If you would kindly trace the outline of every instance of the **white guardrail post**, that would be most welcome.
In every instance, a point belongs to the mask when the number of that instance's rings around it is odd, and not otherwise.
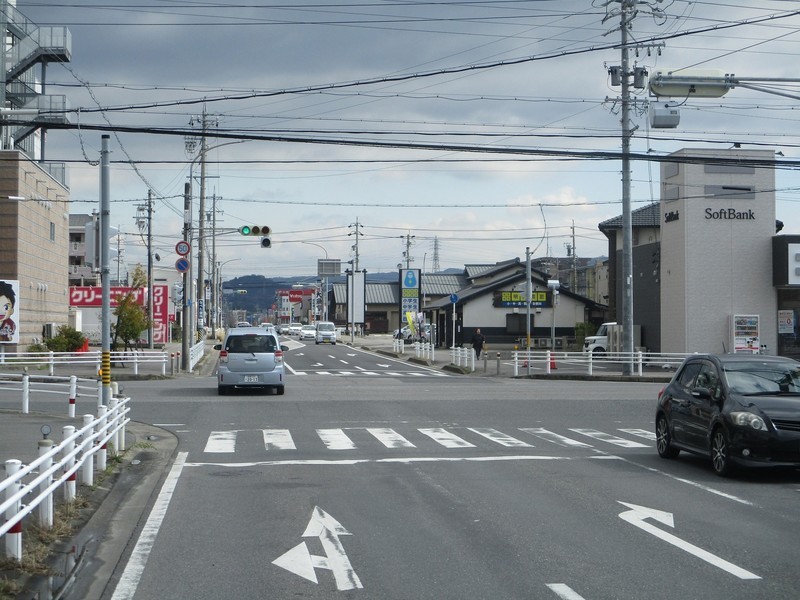
[[[103,405],[99,407],[97,420],[95,426],[95,435],[101,440],[106,436],[105,426],[107,422],[107,418],[108,406]],[[107,468],[107,443],[101,442],[100,449],[96,452],[97,460],[97,470],[102,473]]]
[[[74,467],[75,461],[74,453],[75,447],[74,435],[76,427],[69,425],[62,427],[62,434],[63,438],[62,445],[62,454],[68,457],[65,466],[66,470],[70,470]],[[76,496],[76,473],[72,473],[68,478],[64,486],[64,498],[66,502],[72,502]]]
[[[5,536],[5,552],[7,557],[19,561],[22,559],[22,523],[21,516],[19,521],[9,529]],[[20,470],[22,463],[16,459],[5,460],[5,467],[6,477],[10,477],[16,474]],[[20,512],[21,506],[21,500],[18,499],[9,506],[5,512],[5,517],[7,521],[11,521]],[[20,482],[15,482],[6,487],[6,501],[11,501],[19,492],[22,486]]]
[[[81,480],[84,485],[93,486],[94,472],[93,456],[91,455],[85,457],[81,469]],[[83,417],[83,426],[82,430],[88,433],[89,437],[91,434],[90,428],[95,416],[90,414],[85,414]],[[84,448],[85,452],[91,448]]]
[[[73,375],[70,378],[69,403],[68,416],[71,418],[75,418],[75,407],[77,395],[77,376]]]
[[[47,528],[52,528],[54,521],[54,514],[53,497],[51,493],[47,493],[48,488],[52,485],[53,478],[51,473],[53,462],[52,456],[44,458],[39,470],[47,474],[39,486],[39,493],[45,497],[38,508],[38,522],[40,527]],[[46,438],[38,441],[39,456],[44,457],[49,453],[54,444],[53,440]]]

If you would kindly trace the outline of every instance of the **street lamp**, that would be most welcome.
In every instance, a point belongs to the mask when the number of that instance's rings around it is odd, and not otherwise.
[[[323,293],[322,295],[323,305],[322,309],[323,321],[328,321],[328,278],[326,274],[323,279]],[[302,241],[299,243],[313,245],[321,249],[325,252],[325,259],[327,260],[329,257],[326,249],[320,244],[314,242],[306,241]]]
[[[220,263],[219,261],[215,263],[216,268],[215,271],[218,281],[214,279],[214,286],[219,288],[218,298],[222,296],[222,267],[229,263],[242,260],[239,258],[233,258]],[[215,303],[213,319],[215,329],[214,334],[216,336],[216,331],[221,325],[221,309]],[[221,307],[222,302],[219,303]]]

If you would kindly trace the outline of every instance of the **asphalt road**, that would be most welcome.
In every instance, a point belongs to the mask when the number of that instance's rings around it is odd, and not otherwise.
[[[136,599],[321,598],[420,599],[506,598],[581,599],[702,598],[707,599],[796,598],[800,582],[795,556],[800,523],[797,507],[800,477],[797,472],[756,472],[729,481],[716,477],[703,459],[682,455],[672,462],[658,458],[653,447],[653,407],[660,384],[523,380],[454,376],[342,346],[311,346],[290,349],[286,360],[292,371],[284,397],[250,392],[219,399],[214,378],[184,378],[162,382],[127,382],[125,393],[135,399],[134,418],[168,429],[179,438],[178,455],[151,512],[109,585],[107,597]]]

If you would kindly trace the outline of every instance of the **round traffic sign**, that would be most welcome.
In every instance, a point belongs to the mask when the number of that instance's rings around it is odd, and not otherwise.
[[[457,294],[454,293],[450,295],[450,300],[453,304],[457,303],[459,299]]]
[[[177,243],[175,247],[176,253],[182,256],[189,254],[191,248],[190,244],[186,241],[181,240]]]
[[[190,263],[188,259],[184,258],[179,258],[175,263],[175,267],[178,272],[184,273],[188,271]]]

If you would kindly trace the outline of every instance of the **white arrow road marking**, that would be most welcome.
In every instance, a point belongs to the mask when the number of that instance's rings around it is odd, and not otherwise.
[[[377,366],[384,368],[389,368],[390,365],[388,364],[384,364],[378,363]]]
[[[618,516],[623,520],[709,563],[742,579],[761,579],[761,577],[731,563],[650,524],[644,521],[649,518],[673,528],[674,526],[673,514],[671,513],[624,502],[617,501],[632,510],[622,512]]]
[[[583,597],[573,590],[567,585],[562,583],[553,583],[551,584],[546,584],[548,588],[552,591],[559,597],[565,600],[584,600]]]
[[[306,542],[302,542],[273,561],[275,565],[285,569],[314,583],[319,583],[314,569],[321,568],[332,570],[338,591],[363,588],[359,578],[353,569],[338,536],[353,535],[334,518],[319,507],[314,507],[311,518],[302,537],[319,537],[320,541],[325,552],[325,556],[310,555]]]

